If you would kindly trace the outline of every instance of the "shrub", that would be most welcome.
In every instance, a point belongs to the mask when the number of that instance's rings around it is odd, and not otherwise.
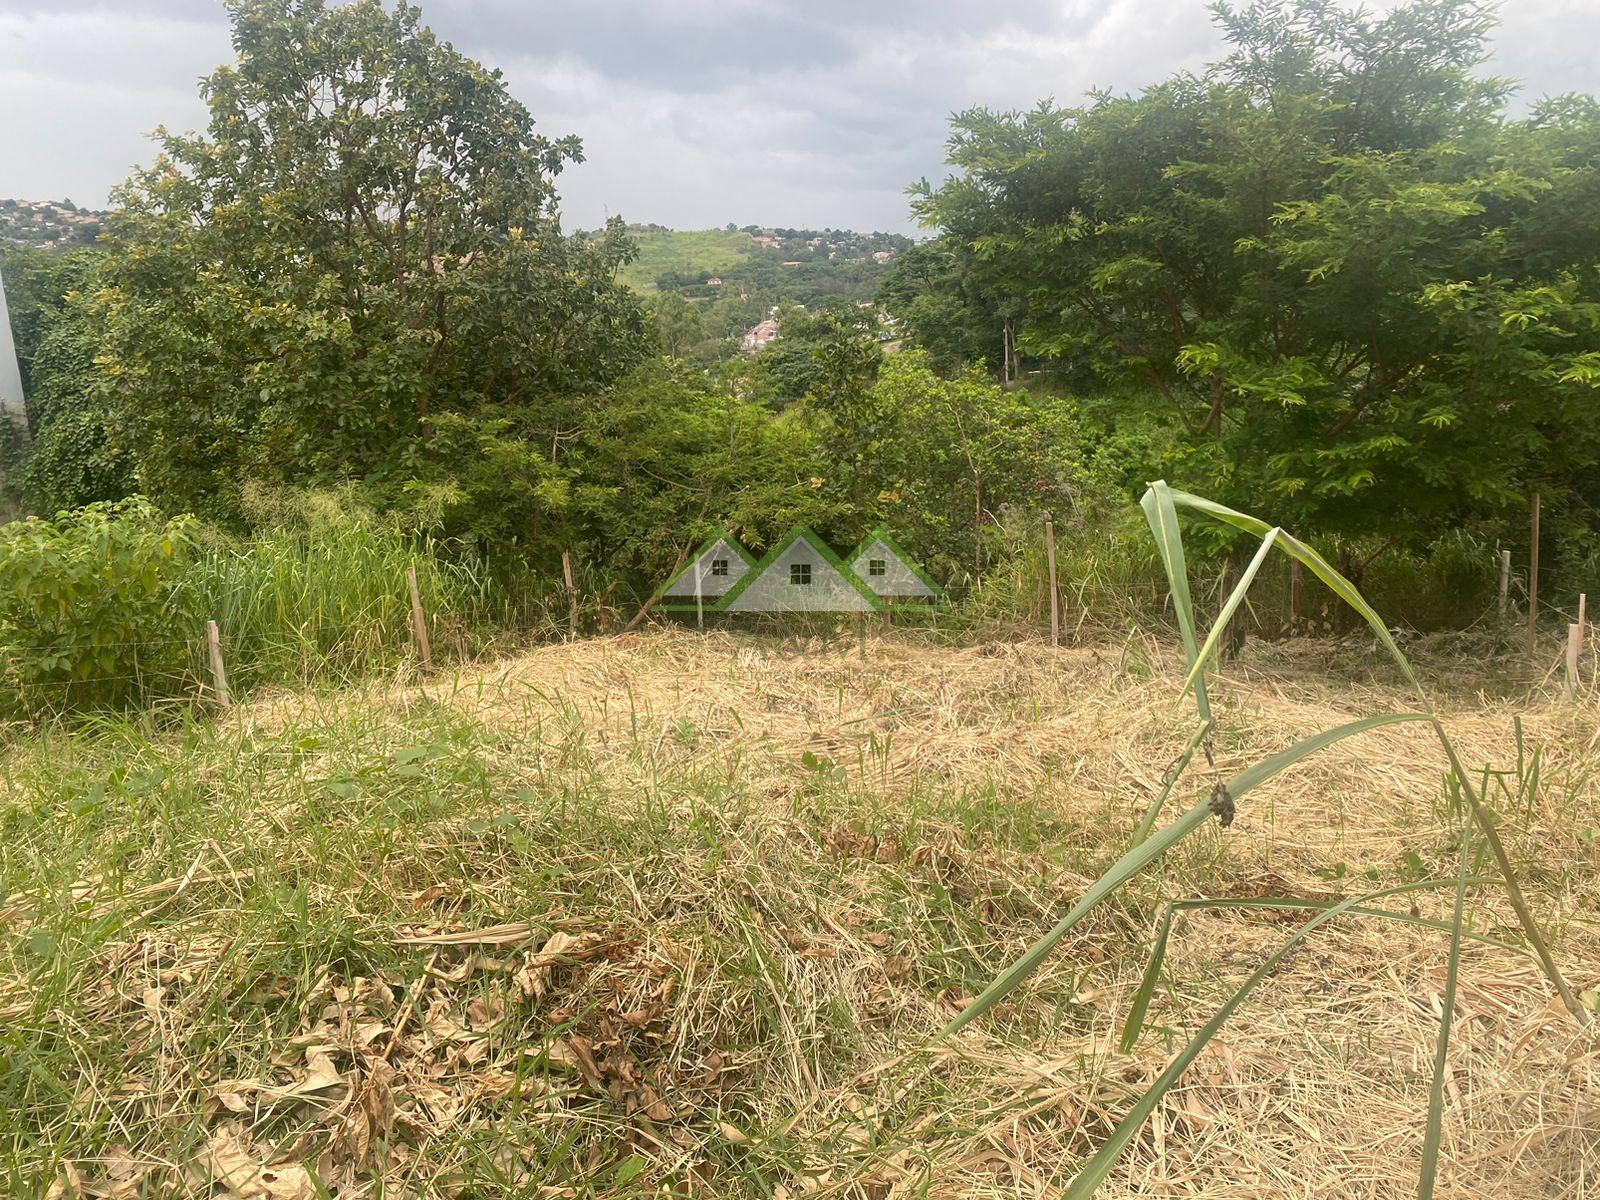
[[[93,504],[49,520],[33,517],[0,527],[0,671],[7,684],[7,702],[30,714],[53,710],[115,707],[178,690],[186,676],[194,624],[185,611],[188,593],[180,584],[195,548],[193,518],[165,519],[144,497],[135,497],[120,501]]]

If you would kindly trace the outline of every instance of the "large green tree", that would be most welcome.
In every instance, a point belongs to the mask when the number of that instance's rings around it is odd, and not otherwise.
[[[1531,488],[1558,491],[1600,453],[1600,253],[1593,236],[1600,185],[1600,119],[1587,98],[1543,103],[1519,120],[1506,115],[1509,85],[1480,71],[1493,12],[1477,0],[1414,0],[1380,16],[1315,0],[1267,0],[1214,11],[1233,52],[1201,76],[1179,75],[1136,96],[1094,95],[1084,106],[1002,114],[978,108],[956,117],[949,148],[959,176],[917,190],[917,211],[960,246],[987,290],[1025,303],[1024,351],[1089,373],[1117,419],[1137,411],[1180,432],[1179,454],[1156,468],[1274,519],[1327,530],[1431,538],[1441,524],[1519,506]]]
[[[134,455],[139,486],[165,505],[228,517],[245,479],[302,483],[366,479],[389,504],[421,496],[445,515],[482,511],[458,495],[470,481],[493,476],[501,458],[522,464],[520,506],[532,510],[557,495],[532,462],[548,463],[581,398],[622,375],[648,348],[643,314],[614,276],[630,249],[619,222],[590,238],[568,238],[559,227],[553,178],[582,154],[576,138],[547,139],[499,76],[457,53],[422,26],[417,8],[368,0],[330,7],[321,0],[229,0],[237,60],[203,81],[210,122],[201,135],[158,134],[161,155],[123,187],[107,244],[110,262],[91,306],[102,331],[100,396],[114,414],[114,436]],[[452,432],[461,423],[496,433],[492,441]]]

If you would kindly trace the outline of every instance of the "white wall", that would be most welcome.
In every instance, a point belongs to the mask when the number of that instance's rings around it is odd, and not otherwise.
[[[25,409],[21,378],[5,296],[4,281],[0,278],[0,413],[14,414],[14,418],[20,417],[25,418]]]

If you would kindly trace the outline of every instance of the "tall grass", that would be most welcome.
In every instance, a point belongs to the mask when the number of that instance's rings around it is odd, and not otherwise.
[[[1499,871],[1497,880],[1514,910],[1533,955],[1574,1019],[1586,1024],[1589,1017],[1558,968],[1528,904],[1499,832],[1499,817],[1465,771],[1454,744],[1411,667],[1384,622],[1357,589],[1313,549],[1277,527],[1208,500],[1173,490],[1161,481],[1152,484],[1141,502],[1169,581],[1171,599],[1189,667],[1182,691],[1193,691],[1200,724],[1156,800],[1135,828],[1128,851],[1090,887],[1060,922],[997,978],[939,1034],[944,1039],[985,1014],[1039,967],[1065,935],[1091,911],[1215,815],[1225,829],[1233,821],[1236,805],[1255,787],[1326,746],[1385,724],[1426,721],[1433,727],[1448,767],[1452,794],[1461,797],[1461,866],[1455,879],[1426,881],[1417,887],[1454,887],[1456,893],[1447,979],[1447,1004],[1452,1003],[1459,960],[1471,836],[1475,825]],[[1417,712],[1375,715],[1308,737],[1225,781],[1218,780],[1178,819],[1151,833],[1161,807],[1200,749],[1212,761],[1211,739],[1217,729],[1204,679],[1230,618],[1239,610],[1266,560],[1275,548],[1288,555],[1363,619],[1398,666],[1417,696]],[[1373,901],[1396,893],[1391,889],[1324,905],[1227,1000],[1147,1090],[1092,1157],[1066,1193],[1070,1200],[1087,1200],[1109,1174],[1121,1152],[1173,1084],[1233,1012],[1290,951],[1324,923],[1351,913],[1400,920],[1402,915],[1366,908]],[[1181,508],[1260,538],[1260,548],[1221,608],[1203,643],[1198,634],[1178,513]],[[1448,1015],[1441,1025],[1418,1196],[1432,1196],[1438,1157],[1445,1060],[1450,1028]],[[1141,988],[1123,1035],[1125,1049],[1135,1040],[1150,996]],[[1158,961],[1165,946],[1165,924],[1152,957]],[[1146,973],[1146,986],[1153,986],[1154,971]]]
[[[264,681],[301,683],[324,679],[347,679],[366,670],[400,663],[413,652],[407,569],[414,566],[425,610],[442,649],[470,647],[484,636],[475,619],[488,605],[489,584],[482,569],[469,559],[451,559],[363,516],[348,516],[338,522],[272,529],[247,541],[212,546],[202,553],[186,580],[195,610],[219,624],[231,676],[244,685]]]

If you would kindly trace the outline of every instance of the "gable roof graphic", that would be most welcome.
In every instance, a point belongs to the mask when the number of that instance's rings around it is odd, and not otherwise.
[[[881,526],[867,535],[851,556],[849,565],[856,576],[881,598],[939,598],[943,592],[891,538]],[[883,574],[872,574],[871,566],[874,560],[882,562]]]
[[[882,602],[811,529],[797,524],[754,565],[715,606],[718,612],[863,612],[882,609]]]
[[[755,565],[753,557],[724,530],[718,529],[656,593],[660,598],[689,601],[684,607],[693,607],[696,594],[696,570],[699,570],[699,592],[704,606],[719,600],[741,580]],[[726,560],[726,574],[714,574],[714,564],[719,560]],[[681,606],[666,604],[667,609]]]

